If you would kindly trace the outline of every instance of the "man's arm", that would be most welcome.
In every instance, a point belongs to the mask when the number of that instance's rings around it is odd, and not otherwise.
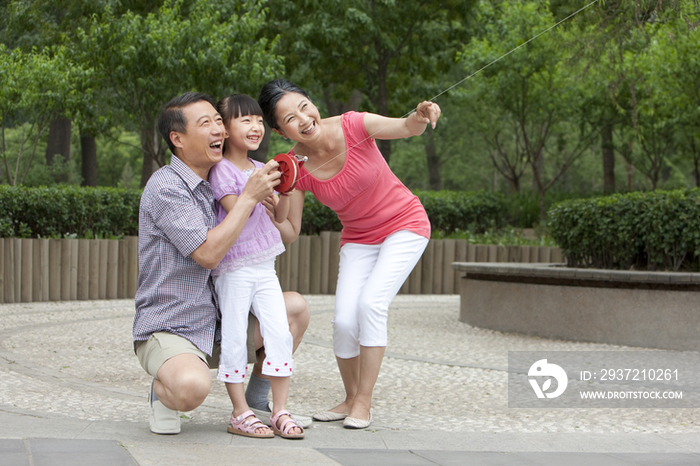
[[[274,187],[278,185],[281,174],[277,169],[279,165],[276,161],[272,160],[261,169],[254,172],[248,181],[243,191],[236,201],[233,207],[221,223],[207,232],[207,240],[189,255],[201,266],[208,269],[214,269],[237,240],[241,233],[256,204],[272,194]]]

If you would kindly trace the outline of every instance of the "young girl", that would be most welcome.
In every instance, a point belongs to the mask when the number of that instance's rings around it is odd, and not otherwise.
[[[285,250],[279,233],[262,204],[257,204],[235,244],[212,273],[222,315],[222,337],[220,362],[217,379],[224,382],[233,405],[231,424],[227,429],[230,433],[253,437],[268,438],[276,434],[286,438],[304,438],[304,431],[286,410],[290,376],[293,372],[293,339],[289,329],[282,291],[274,269],[274,258]],[[226,131],[223,159],[210,170],[209,179],[214,196],[218,201],[215,207],[218,224],[233,207],[253,171],[262,167],[262,163],[247,158],[248,151],[257,149],[264,135],[262,112],[256,101],[247,95],[237,94],[222,99],[216,106],[222,117]],[[261,373],[270,377],[273,399],[273,407],[270,419],[272,431],[256,417],[246,402],[243,384],[247,368],[247,340],[248,314],[251,309],[260,323],[261,333],[265,343],[266,356]]]
[[[435,124],[440,115],[439,105],[422,101],[408,118],[389,118],[374,114],[351,112],[338,116],[323,119],[305,91],[289,81],[275,80],[263,86],[259,99],[265,118],[274,131],[296,143],[289,155],[308,157],[308,161],[300,168],[296,191],[289,196],[292,210],[290,217],[293,230],[299,232],[305,191],[310,191],[323,203],[335,211],[342,223],[340,262],[334,313],[334,350],[346,393],[346,399],[334,408],[314,414],[314,419],[321,421],[344,420],[344,427],[359,429],[368,427],[372,419],[370,411],[373,388],[377,380],[387,341],[387,315],[389,305],[421,256],[430,238],[430,226],[426,212],[418,199],[393,175],[373,139],[397,139],[421,134],[428,124]],[[280,203],[279,209],[286,213],[289,206]]]

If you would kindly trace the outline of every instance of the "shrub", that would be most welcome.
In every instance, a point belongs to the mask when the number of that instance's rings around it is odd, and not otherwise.
[[[569,266],[619,269],[642,268],[653,270],[660,268],[677,271],[681,269],[696,270],[700,267],[700,189],[688,190],[664,191],[645,193],[638,192],[590,199],[570,200],[556,204],[549,212],[549,225],[552,237],[563,249]]]
[[[507,209],[506,214],[506,224],[518,228],[534,228],[543,227],[540,217],[540,205],[539,194],[535,191],[523,190],[523,192],[510,194],[506,198]],[[602,195],[599,193],[583,193],[564,191],[549,190],[546,194],[545,201],[545,208],[547,212],[555,204],[564,200],[596,197]]]
[[[312,194],[307,191],[304,202],[304,208],[302,216],[302,222],[300,234],[311,235],[317,235],[322,231],[340,231],[342,227],[336,213],[332,210],[324,205]]]
[[[0,237],[22,237],[61,238],[71,236],[82,238],[109,238],[138,234],[138,211],[141,190],[108,188],[91,188],[72,186],[59,186],[32,188],[0,185]]]
[[[138,212],[141,189],[91,188],[72,186],[60,186],[31,188],[0,185],[0,237],[27,237],[60,238],[68,236],[82,238],[107,238],[138,234]],[[501,194],[489,192],[421,191],[416,193],[425,207],[433,229],[443,235],[467,231],[474,235],[503,228],[508,222],[508,209],[505,199]],[[305,199],[301,230],[302,234],[313,235],[325,231],[341,231],[341,225],[335,212],[322,204],[308,192]]]
[[[426,191],[416,191],[417,195],[426,209],[433,231],[438,231],[443,235],[448,235],[456,231],[469,231],[473,233],[483,233],[490,230],[501,228],[507,223],[506,214],[507,209],[504,197],[497,193],[488,192]],[[306,193],[302,222],[301,233],[310,235],[317,234],[322,231],[340,231],[342,227],[335,213],[329,208],[320,203],[311,193]]]
[[[415,191],[425,208],[431,223],[432,230],[448,235],[456,230],[469,231],[475,233],[482,233],[489,230],[503,228],[507,222],[507,207],[505,199],[500,193],[482,191],[476,192],[448,191]]]

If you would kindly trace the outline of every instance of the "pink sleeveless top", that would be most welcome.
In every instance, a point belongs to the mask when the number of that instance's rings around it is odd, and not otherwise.
[[[369,137],[364,125],[364,113],[349,112],[340,116],[347,150],[345,163],[340,172],[328,180],[319,180],[301,166],[296,189],[312,192],[319,201],[336,212],[343,227],[341,235],[341,246],[346,243],[379,244],[389,235],[404,229],[430,239],[431,228],[427,215],[419,199],[393,174],[373,139]],[[293,156],[293,149],[288,153]]]

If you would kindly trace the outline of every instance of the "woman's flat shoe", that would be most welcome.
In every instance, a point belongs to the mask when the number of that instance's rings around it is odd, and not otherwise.
[[[338,413],[327,411],[321,411],[313,414],[312,418],[317,421],[324,422],[338,421],[346,419],[348,415],[346,414]]]
[[[372,420],[372,416],[370,412],[369,420],[364,420],[350,417],[346,417],[343,423],[343,427],[351,429],[364,429],[370,426]]]

